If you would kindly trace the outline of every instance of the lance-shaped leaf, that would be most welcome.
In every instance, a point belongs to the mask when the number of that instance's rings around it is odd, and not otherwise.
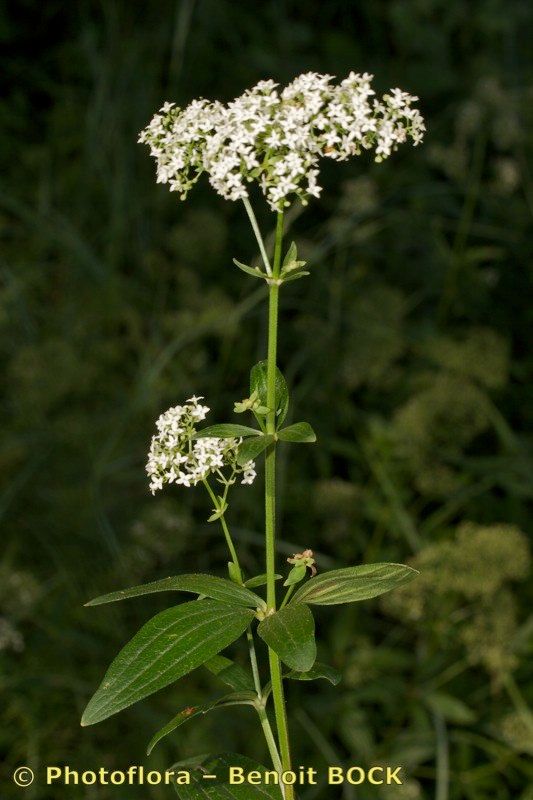
[[[254,612],[248,609],[232,606],[213,600],[187,602],[165,610],[150,620],[122,650],[111,664],[100,686],[90,701],[83,715],[81,724],[85,726],[97,723],[119,712],[187,674],[233,642],[243,633],[254,617]]]
[[[212,437],[223,438],[235,438],[257,436],[260,431],[251,427],[237,424],[219,424],[208,427],[196,432],[194,438],[196,439]]]
[[[250,394],[256,390],[261,405],[268,407],[267,396],[267,361],[265,360],[255,365],[252,369],[250,375]],[[287,414],[289,403],[289,397],[287,384],[283,375],[277,367],[276,369],[275,391],[276,397],[276,417],[278,426],[282,424]]]
[[[305,672],[298,672],[294,670],[284,675],[285,678],[293,680],[304,681],[310,681],[320,679],[328,680],[332,685],[336,686],[341,680],[341,673],[333,667],[316,661],[311,669]]]
[[[298,422],[278,431],[277,435],[279,440],[296,443],[311,443],[316,442],[316,435],[310,425],[305,422]]]
[[[306,276],[310,275],[310,272],[302,269],[288,274],[287,277],[283,277],[283,282],[286,283],[302,278]]]
[[[254,684],[252,675],[241,666],[225,656],[219,655],[215,655],[203,664],[209,671],[220,679],[224,683],[236,691],[254,691]]]
[[[168,591],[180,591],[193,593],[214,599],[228,604],[253,608],[262,608],[266,605],[263,599],[250,590],[231,581],[220,577],[206,574],[194,573],[171,577],[100,596],[88,602],[86,606],[94,606],[150,594]]]
[[[218,755],[206,757],[192,775],[190,784],[186,785],[175,784],[175,789],[180,800],[282,800],[281,788],[276,785],[268,784],[266,780],[262,780],[258,785],[230,783],[230,767],[241,768],[245,774],[255,771],[263,774],[267,772],[266,767],[244,756],[231,753],[224,753]],[[215,778],[206,778],[205,775],[215,775]]]
[[[373,598],[409,582],[415,578],[419,573],[410,567],[404,565],[391,563],[379,563],[346,568],[327,572],[313,578],[295,592],[291,602],[297,604],[303,602],[312,604],[329,605],[348,603]]]
[[[246,580],[243,584],[249,588],[256,588],[267,584],[268,580],[268,577],[266,573],[264,573]],[[276,581],[282,578],[283,576],[275,573],[274,578]]]
[[[224,707],[236,705],[252,705],[257,698],[256,692],[235,692],[198,706],[184,708],[164,726],[154,734],[147,747],[147,755],[150,755],[156,745],[164,738],[173,732],[178,728],[190,720],[198,716],[204,715],[214,709]]]
[[[281,277],[284,278],[288,274],[296,270],[301,270],[305,266],[307,262],[298,259],[296,243],[292,242],[283,261],[281,273]]]
[[[282,266],[286,266],[297,259],[297,249],[296,242],[292,241],[283,260]]]
[[[247,439],[239,446],[237,461],[241,466],[254,459],[270,445],[274,440],[274,435],[262,435]]]
[[[313,617],[310,610],[306,605],[300,603],[293,605],[289,605],[261,621],[258,627],[258,633],[268,646],[277,653],[281,660],[291,668],[300,672],[305,672],[311,669],[316,659],[315,627]]]
[[[266,279],[268,277],[262,270],[258,268],[252,267],[241,262],[234,258],[233,263],[240,269],[244,272],[255,277]]]

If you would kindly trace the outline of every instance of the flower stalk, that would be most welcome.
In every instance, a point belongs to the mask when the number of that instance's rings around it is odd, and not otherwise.
[[[222,509],[219,518],[220,522],[231,557],[234,565],[236,576],[241,584],[243,582],[242,572],[237,553],[228,526],[226,522],[224,509],[227,493],[227,487],[221,500],[222,504]],[[204,479],[204,484],[214,504],[214,508],[218,509],[220,503],[212,489],[207,479]]]

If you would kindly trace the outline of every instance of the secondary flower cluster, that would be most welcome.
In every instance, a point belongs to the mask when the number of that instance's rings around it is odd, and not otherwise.
[[[243,466],[237,464],[238,448],[242,440],[237,438],[228,438],[224,439],[215,437],[193,438],[197,435],[196,424],[204,420],[210,408],[199,403],[203,398],[194,396],[186,401],[184,405],[172,407],[162,414],[156,422],[158,433],[152,437],[146,470],[150,480],[150,489],[153,495],[167,483],[179,484],[187,487],[195,485],[213,473],[217,473],[220,479],[232,482],[237,475],[242,475],[242,484],[251,484],[256,477],[255,464],[252,460]],[[230,475],[227,479],[221,470],[230,467]]]
[[[374,148],[376,161],[382,161],[409,138],[417,145],[422,140],[425,129],[423,118],[413,104],[417,98],[395,88],[378,99],[371,87],[372,75],[351,73],[338,84],[332,84],[333,76],[307,72],[301,75],[280,91],[273,80],[262,81],[228,104],[197,99],[183,109],[167,102],[140,135],[139,141],[148,144],[152,155],[157,160],[157,181],[166,183],[184,199],[200,175],[205,172],[216,191],[226,199],[237,200],[248,196],[247,184],[253,180],[258,182],[272,209],[280,210],[296,197],[305,205],[310,195],[318,197],[322,189],[317,182],[320,158],[325,157],[340,161]]]

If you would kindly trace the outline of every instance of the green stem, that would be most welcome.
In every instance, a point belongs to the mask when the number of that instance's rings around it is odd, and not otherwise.
[[[274,610],[276,606],[275,568],[275,524],[276,502],[276,446],[274,442],[266,451],[265,464],[265,515],[266,557],[267,591],[267,606]],[[275,434],[276,426],[276,415],[275,411],[276,401],[275,393],[276,377],[278,301],[279,286],[271,285],[269,289],[268,355],[267,364],[267,405],[270,410],[266,419],[266,434]]]
[[[274,282],[279,276],[281,263],[283,235],[283,212],[278,212],[277,219],[273,268],[272,275],[274,280],[269,286],[268,342],[267,363],[267,407],[270,409],[266,419],[267,434],[276,434],[276,375],[279,286]],[[276,611],[275,563],[276,542],[275,535],[276,496],[276,447],[275,443],[266,451],[265,466],[265,533],[267,592],[267,606],[270,611]],[[276,653],[269,647],[269,660],[272,692],[283,771],[291,771],[291,759],[286,710],[280,661]],[[294,791],[292,786],[287,786],[285,794],[286,800],[294,800]]]
[[[246,196],[243,200],[251,225],[257,241],[263,262],[268,275],[272,275],[272,270],[261,233],[252,207],[247,197]]]
[[[223,514],[219,519],[231,556],[232,560],[235,565],[237,574],[242,585],[243,583],[243,579],[238,557],[235,547],[224,516]],[[215,511],[219,506],[219,502],[207,479],[204,479],[203,482],[214,504]]]
[[[262,695],[262,690],[255,647],[251,626],[247,630],[247,638],[250,658],[255,688],[259,699]]]
[[[255,646],[251,626],[247,630],[247,638],[249,649],[249,653],[255,687],[258,697],[257,702],[253,704],[257,711],[274,768],[281,777],[283,768],[276,742],[265,707],[263,698]],[[285,797],[284,787],[282,786],[283,797]]]
[[[257,710],[265,738],[274,767],[277,773],[281,776],[284,770],[277,747],[275,739],[266,710],[262,705],[257,706]],[[282,784],[281,787],[284,797],[288,800],[288,796],[286,791]]]
[[[290,586],[289,586],[285,596],[280,607],[280,610],[286,606],[290,598],[296,587],[294,584]]]

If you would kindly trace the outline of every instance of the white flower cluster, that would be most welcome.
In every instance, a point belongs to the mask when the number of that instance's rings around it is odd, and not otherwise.
[[[189,487],[203,480],[213,473],[217,473],[221,480],[233,482],[235,476],[242,475],[241,484],[251,484],[256,477],[255,464],[252,460],[243,466],[237,465],[237,451],[242,440],[237,438],[226,439],[211,437],[195,439],[197,423],[205,419],[210,408],[199,403],[203,398],[194,396],[186,401],[184,405],[172,407],[162,414],[156,422],[158,433],[152,438],[146,470],[150,480],[150,489],[153,495],[167,483],[174,483]],[[227,479],[221,471],[226,467],[231,467],[231,476]]]
[[[417,145],[421,142],[425,129],[423,118],[413,104],[417,98],[395,88],[378,100],[371,86],[373,75],[351,73],[338,84],[332,84],[333,76],[306,72],[280,91],[272,80],[262,81],[228,104],[197,99],[183,110],[167,102],[140,135],[139,142],[146,143],[157,162],[157,181],[166,183],[184,199],[201,173],[205,172],[216,191],[226,199],[237,200],[248,196],[247,183],[257,180],[272,210],[283,209],[295,196],[305,204],[310,196],[318,197],[322,188],[317,183],[320,157],[325,157],[340,161],[374,148],[376,161],[382,161],[409,138]]]

